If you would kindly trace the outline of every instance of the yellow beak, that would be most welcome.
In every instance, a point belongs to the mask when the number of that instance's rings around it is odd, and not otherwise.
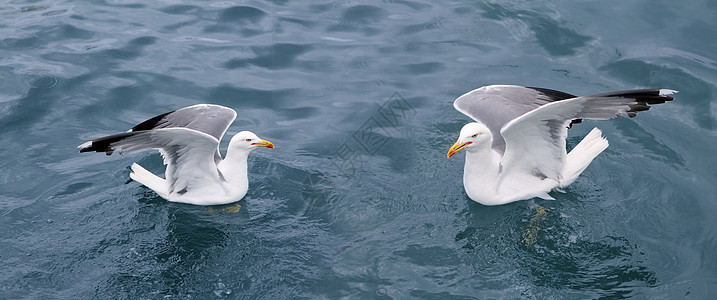
[[[256,145],[261,147],[274,148],[274,144],[269,141],[263,140],[259,143],[252,143],[252,145]]]
[[[472,142],[468,142],[461,144],[460,143],[458,140],[448,151],[447,156],[448,159],[456,153],[460,151],[468,145],[472,144]]]

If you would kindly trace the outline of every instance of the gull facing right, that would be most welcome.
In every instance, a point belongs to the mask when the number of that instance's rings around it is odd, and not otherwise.
[[[574,123],[579,123],[582,119],[605,120],[625,114],[632,118],[640,111],[648,110],[650,106],[673,100],[669,95],[678,92],[670,89],[643,89],[611,92],[579,97],[566,93],[550,89],[509,85],[491,85],[476,89],[457,98],[453,104],[456,109],[476,121],[465,125],[461,130],[458,140],[448,151],[447,158],[464,149],[466,153],[463,181],[466,193],[472,200],[485,205],[500,205],[536,197],[555,200],[547,193],[568,186],[583,172],[596,156],[609,146],[599,129],[595,128],[567,154],[566,147],[567,130]]]
[[[225,157],[220,156],[219,147],[220,141],[237,115],[236,111],[227,107],[209,104],[198,104],[153,117],[135,126],[127,132],[99,138],[79,145],[80,152],[104,152],[108,155],[117,152],[121,154],[153,149],[159,150],[166,164],[165,179],[157,176],[136,163],[132,164],[130,178],[146,186],[168,201],[198,205],[218,205],[240,201],[248,191],[247,159],[249,154],[258,147],[274,148],[273,143],[261,139],[255,134],[249,131],[243,131],[236,134],[230,140]]]

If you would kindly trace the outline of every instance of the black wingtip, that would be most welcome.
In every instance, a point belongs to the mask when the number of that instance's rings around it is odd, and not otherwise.
[[[638,103],[628,106],[631,108],[625,113],[631,118],[635,117],[638,112],[649,110],[651,105],[662,104],[666,102],[674,100],[674,97],[668,96],[677,93],[677,91],[668,89],[643,89],[641,90],[630,90],[611,92],[593,95],[597,97],[617,97],[634,99]]]
[[[577,96],[564,92],[561,91],[544,88],[536,87],[527,87],[527,88],[535,90],[542,94],[546,96],[552,101],[557,101],[569,99],[577,97]]]
[[[108,156],[113,154],[115,150],[112,145],[117,142],[128,137],[132,136],[137,134],[137,132],[127,132],[123,133],[117,134],[104,137],[88,142],[84,144],[80,145],[80,153],[89,152],[103,152]]]
[[[90,145],[80,148],[80,153],[91,152],[103,152],[108,156],[112,155],[114,151],[111,146],[110,143],[102,143],[104,142],[99,143],[92,141]]]
[[[136,131],[149,130],[158,127],[162,122],[166,123],[165,117],[170,114],[175,112],[176,111],[172,111],[154,117],[147,120],[133,127],[130,131]]]
[[[678,92],[677,91],[666,89],[644,89],[642,90],[630,90],[611,92],[594,95],[594,96],[599,97],[616,97],[631,98],[635,99],[639,103],[643,103],[651,105],[656,104],[661,104],[670,101],[674,100],[674,97],[668,96]]]

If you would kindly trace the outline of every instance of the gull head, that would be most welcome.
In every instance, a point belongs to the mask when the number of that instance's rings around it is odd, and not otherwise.
[[[249,152],[258,147],[274,148],[273,143],[265,140],[260,139],[257,135],[252,132],[248,131],[241,131],[233,136],[230,142],[229,147],[233,151],[238,151]]]
[[[492,137],[489,128],[480,122],[473,122],[465,125],[461,130],[458,140],[448,151],[447,156],[449,158],[458,152],[464,149],[468,152],[477,145],[490,145],[492,142]]]

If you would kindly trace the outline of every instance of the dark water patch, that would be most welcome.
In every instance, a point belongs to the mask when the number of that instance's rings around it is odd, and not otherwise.
[[[128,46],[131,47],[136,47],[138,48],[146,46],[151,45],[157,42],[158,38],[151,36],[144,36],[142,37],[138,37],[133,39],[129,41]]]
[[[105,80],[117,80],[121,85],[112,85],[105,87],[106,93],[93,95],[97,100],[78,111],[77,118],[89,123],[102,122],[102,116],[109,112],[114,111],[111,120],[122,119],[122,112],[126,109],[139,106],[156,97],[164,97],[153,95],[161,90],[164,95],[169,95],[192,100],[191,104],[196,104],[196,101],[207,102],[204,98],[208,90],[195,84],[168,75],[142,72],[125,71],[123,72],[116,72]],[[62,82],[70,87],[86,84],[95,80],[102,79],[103,76],[97,75],[103,72],[84,75]],[[146,114],[147,118],[175,109],[179,109],[181,104],[166,102],[160,106],[164,109]],[[126,83],[131,80],[131,84]],[[143,121],[139,119],[135,122]]]
[[[453,249],[446,248],[435,246],[426,247],[418,244],[410,244],[405,249],[393,252],[394,254],[403,257],[409,261],[409,262],[418,266],[434,266],[439,267],[460,265],[462,262],[456,254]]]
[[[248,193],[249,199],[273,199],[274,205],[279,205],[277,213],[289,215],[306,217],[316,221],[328,224],[333,220],[330,211],[340,198],[334,179],[327,173],[314,170],[307,170],[282,163],[272,158],[268,159],[253,159],[250,164],[250,171],[254,179],[250,183],[251,187]],[[271,189],[275,184],[281,184],[288,188],[284,190]],[[266,153],[271,157],[280,154]]]
[[[708,22],[697,22],[688,25],[680,32],[685,35],[685,42],[692,46],[694,53],[698,53],[710,57],[710,53],[714,53],[717,49],[717,45],[710,43],[702,43],[703,38],[702,37],[706,36],[710,36],[713,32],[714,26]],[[716,68],[715,67],[714,63],[711,63],[712,68]]]
[[[159,10],[161,11],[168,14],[178,15],[183,14],[194,15],[204,10],[201,7],[193,5],[177,4],[179,5],[172,5],[165,7]]]
[[[348,64],[349,68],[352,69],[369,69],[370,67],[371,58],[364,56],[360,56],[362,57],[357,57],[351,58],[350,62]]]
[[[295,65],[297,69],[305,70],[306,71],[320,73],[327,72],[335,68],[333,61],[323,60],[300,60],[295,62]]]
[[[470,42],[471,41],[455,40],[441,40],[433,42],[436,44],[443,45],[466,47],[473,49],[476,49],[483,52],[493,52],[501,49],[500,48],[490,44]],[[509,65],[512,67],[518,67],[513,65]]]
[[[126,231],[116,234],[117,237],[127,237],[125,242],[110,242],[105,251],[100,252],[100,260],[105,256],[111,256],[118,262],[101,275],[106,279],[95,292],[98,297],[112,296],[135,297],[140,294],[169,295],[190,295],[195,292],[188,286],[201,287],[196,278],[197,272],[202,272],[209,267],[208,263],[213,257],[212,252],[220,252],[227,244],[228,235],[222,230],[220,225],[207,218],[210,214],[202,207],[170,203],[145,204],[140,210],[133,212],[131,220],[127,220],[128,226],[134,227],[143,226],[140,230]],[[92,254],[97,251],[91,249]]]
[[[316,23],[315,21],[296,18],[281,17],[277,20],[284,22],[301,25],[304,27],[309,28],[313,27]]]
[[[484,12],[482,15],[487,18],[496,20],[511,19],[520,20],[526,23],[533,32],[539,45],[550,54],[554,56],[562,56],[573,55],[577,49],[585,45],[594,38],[580,34],[569,28],[562,26],[555,20],[535,12],[523,10],[510,10],[498,4],[484,4],[479,5]]]
[[[193,99],[196,101],[202,99],[207,92],[207,89],[197,85],[197,84],[165,74],[152,73],[129,71],[116,73],[116,77],[130,79],[148,87],[149,89],[156,90],[161,90],[163,93],[180,97]]]
[[[252,64],[270,69],[279,69],[291,67],[298,56],[309,51],[310,46],[306,45],[292,44],[277,44],[266,47],[252,47],[252,51],[257,55],[251,61]]]
[[[325,174],[317,172],[305,174],[305,175],[301,185],[301,197],[304,201],[310,210],[321,209],[327,206],[334,204],[337,199],[336,190],[336,186],[330,177]]]
[[[411,133],[406,133],[404,134],[396,134],[389,136],[389,140],[381,149],[376,152],[376,155],[384,156],[388,159],[388,163],[386,167],[392,172],[401,173],[410,173],[415,167],[415,162],[404,158],[409,157],[417,157],[417,151],[413,145],[417,142],[413,139],[405,137],[406,136],[410,137]],[[410,132],[410,126],[408,126],[400,129],[402,129]]]
[[[238,58],[232,59],[224,63],[223,66],[228,69],[234,69],[246,67],[250,65],[253,65],[269,69],[283,69],[293,67],[298,56],[307,52],[312,48],[308,45],[292,44],[284,43],[282,44],[276,44],[269,46],[251,48],[256,56],[253,58]]]
[[[88,182],[82,182],[78,183],[73,183],[69,185],[64,189],[56,194],[55,196],[63,196],[70,195],[82,192],[88,190],[88,188],[92,187],[93,184]]]
[[[291,0],[268,0],[268,2],[270,2],[276,5],[283,6],[285,6]]]
[[[154,191],[147,189],[136,195],[138,197],[137,202],[143,204],[147,205],[160,204],[166,204],[167,200],[161,197],[154,192]]]
[[[468,225],[456,235],[455,241],[464,249],[472,266],[487,280],[495,280],[491,276],[501,277],[506,275],[497,270],[515,270],[515,274],[502,279],[515,282],[527,280],[533,283],[527,287],[549,288],[547,290],[580,291],[586,297],[623,297],[634,295],[634,287],[655,287],[658,281],[657,273],[649,266],[646,255],[639,246],[631,242],[627,238],[610,235],[595,238],[593,234],[586,233],[590,227],[584,217],[573,218],[567,215],[581,215],[587,213],[586,208],[575,206],[565,199],[560,198],[561,203],[549,202],[550,207],[540,207],[545,214],[538,215],[536,210],[531,209],[526,212],[524,203],[511,203],[509,208],[481,213],[480,220],[467,219]],[[529,288],[534,294],[546,296],[541,289]],[[511,226],[507,224],[522,224],[518,226]]]
[[[94,37],[95,32],[88,30],[83,29],[67,24],[59,26],[52,27],[52,29],[44,33],[48,35],[47,39],[50,40],[57,41],[71,39],[89,39]]]
[[[232,70],[235,69],[248,67],[250,64],[251,59],[249,58],[234,58],[222,64],[224,68]]]
[[[194,25],[197,23],[201,21],[202,20],[197,19],[195,20],[188,21],[182,22],[180,22],[173,24],[162,26],[160,32],[165,33],[173,33],[177,31],[178,29]]]
[[[324,13],[330,11],[334,8],[334,3],[326,3],[324,4],[312,4],[308,6],[309,11],[315,13]]]
[[[417,1],[399,0],[390,0],[391,3],[393,3],[405,6],[417,11],[433,8],[431,4],[424,3],[421,3]]]
[[[644,262],[638,257],[645,254],[635,250],[636,245],[631,244],[624,238],[612,237],[608,236],[603,241],[577,241],[567,249],[547,241],[542,242],[549,250],[545,251],[539,248],[534,249],[541,262],[532,262],[524,266],[528,268],[534,277],[537,285],[555,288],[587,291],[591,291],[602,297],[626,297],[633,294],[632,288],[636,286],[656,286],[657,278],[655,272],[642,265]],[[566,255],[557,253],[571,253]]]
[[[267,30],[251,29],[243,29],[238,32],[244,37],[252,37],[260,35],[267,32],[265,31]]]
[[[424,32],[422,31],[440,30],[442,26],[442,19],[438,18],[428,22],[417,24],[405,26],[399,33],[401,35],[409,35]]]
[[[241,24],[250,23],[257,23],[267,16],[267,13],[257,8],[246,6],[235,6],[223,10],[219,16],[219,22],[237,23]]]
[[[526,257],[518,261],[521,267],[528,271],[535,285],[559,289],[579,290],[585,292],[593,293],[601,297],[625,297],[631,295],[635,286],[654,286],[658,283],[656,273],[647,266],[645,254],[637,245],[631,242],[627,238],[608,235],[599,239],[585,239],[580,235],[580,224],[571,224],[569,219],[564,218],[556,211],[562,208],[554,208],[546,214],[545,218],[539,225],[538,238],[536,243],[529,246],[521,245],[516,247],[525,253]],[[526,228],[530,228],[531,224],[526,224]]]
[[[358,5],[347,8],[342,12],[339,24],[333,25],[328,28],[329,31],[363,32],[366,35],[374,35],[379,33],[381,31],[376,27],[386,16],[386,12],[380,7],[369,5]]]
[[[382,20],[386,15],[385,11],[381,8],[376,6],[368,5],[357,5],[345,9],[342,15],[341,21],[345,24],[354,24],[359,25],[374,24]]]
[[[31,87],[41,89],[47,89],[52,88],[58,85],[59,79],[55,76],[49,74],[37,73],[29,74],[24,76],[25,80],[28,82]]]
[[[149,85],[129,85],[114,87],[108,90],[106,95],[102,96],[102,101],[92,107],[86,109],[91,109],[98,113],[106,114],[113,111],[119,117],[122,113],[122,112],[132,108],[151,99],[150,92],[152,89]]]
[[[66,9],[63,9],[59,10],[55,10],[47,12],[42,14],[42,16],[54,16],[63,14],[67,12],[67,10]]]
[[[280,114],[284,118],[294,120],[306,119],[311,117],[317,115],[319,111],[316,107],[299,107],[295,108],[285,108],[275,111]]]
[[[158,39],[155,37],[149,36],[133,38],[132,40],[128,41],[126,46],[119,48],[103,50],[89,56],[91,60],[99,60],[103,62],[102,64],[92,65],[93,68],[110,66],[112,65],[111,61],[106,60],[131,60],[140,56],[145,47],[155,43]],[[52,54],[48,54],[50,57]]]
[[[211,103],[221,104],[236,108],[255,108],[278,109],[282,109],[288,100],[287,96],[291,94],[290,90],[265,90],[249,88],[236,87],[229,85],[223,85],[211,89],[207,99]]]
[[[181,261],[188,261],[199,260],[206,256],[212,248],[226,246],[228,235],[218,228],[217,224],[197,216],[197,212],[205,209],[200,206],[191,206],[181,205],[175,209],[174,204],[168,204],[172,206],[169,210],[168,234],[166,240],[168,247],[165,251],[160,252],[156,256],[157,261],[162,262],[172,261],[178,258]]]
[[[480,7],[484,11],[482,14],[483,17],[495,20],[501,20],[505,18],[511,18],[516,16],[516,15],[500,5],[491,3],[482,3]]]
[[[49,6],[44,6],[40,5],[38,6],[29,6],[21,7],[20,12],[25,13],[45,10],[49,8]]]
[[[139,9],[146,8],[147,6],[146,4],[136,3],[123,3],[109,2],[105,0],[101,0],[103,1],[98,1],[97,4],[106,6],[111,7],[118,8]]]
[[[410,290],[410,296],[420,299],[436,299],[434,300],[445,299],[468,300],[470,299],[473,300],[477,298],[473,296],[458,295],[454,293],[448,292],[431,292],[419,289]]]
[[[61,97],[61,92],[54,88],[57,83],[57,78],[51,77],[41,77],[33,79],[30,83],[41,87],[31,87],[25,96],[17,100],[13,104],[8,110],[4,118],[0,119],[0,125],[8,130],[20,128],[25,128],[32,125],[45,118],[45,116],[52,112],[52,109]]]
[[[240,26],[236,26],[235,23],[228,23],[226,24],[222,24],[212,25],[206,26],[203,30],[204,33],[212,34],[215,33],[238,33],[242,37],[249,38],[265,34],[270,32],[271,27],[266,24],[240,24]]]
[[[629,121],[623,120],[615,120],[614,124],[621,133],[630,143],[640,146],[639,155],[646,155],[653,159],[656,159],[677,168],[683,168],[687,165],[685,159],[678,153],[663,143],[657,138],[639,126],[639,125]]]
[[[42,29],[38,34],[41,40],[54,42],[70,40],[74,39],[83,40],[91,39],[95,36],[95,32],[88,30],[79,28],[68,24],[63,25],[47,27]]]
[[[606,65],[600,68],[600,69],[609,73],[610,75],[643,87],[648,87],[674,89],[680,92],[674,96],[678,99],[662,105],[678,105],[692,108],[691,114],[691,118],[698,126],[712,131],[715,127],[715,116],[711,115],[714,99],[712,91],[712,85],[682,70],[653,64],[644,61],[633,59],[628,60],[620,60]]]
[[[107,50],[102,51],[107,57],[111,59],[126,60],[130,60],[136,58],[140,55],[139,51],[128,50],[124,49],[111,49]]]
[[[556,56],[563,56],[572,55],[575,53],[576,49],[584,46],[594,38],[582,35],[569,28],[565,28],[557,24],[553,20],[547,19],[537,19],[531,23],[531,29],[534,31],[539,44],[550,54]]]
[[[394,55],[397,53],[403,52],[404,48],[399,45],[383,45],[378,48],[375,50],[381,54],[390,55]]]
[[[439,62],[428,62],[424,63],[420,63],[410,64],[403,66],[405,73],[418,75],[423,74],[429,74],[438,72],[444,69],[444,64]]]
[[[39,48],[45,46],[46,41],[41,38],[37,36],[30,36],[32,37],[16,38],[7,38],[0,40],[0,49],[11,51],[16,51],[29,50]]]

